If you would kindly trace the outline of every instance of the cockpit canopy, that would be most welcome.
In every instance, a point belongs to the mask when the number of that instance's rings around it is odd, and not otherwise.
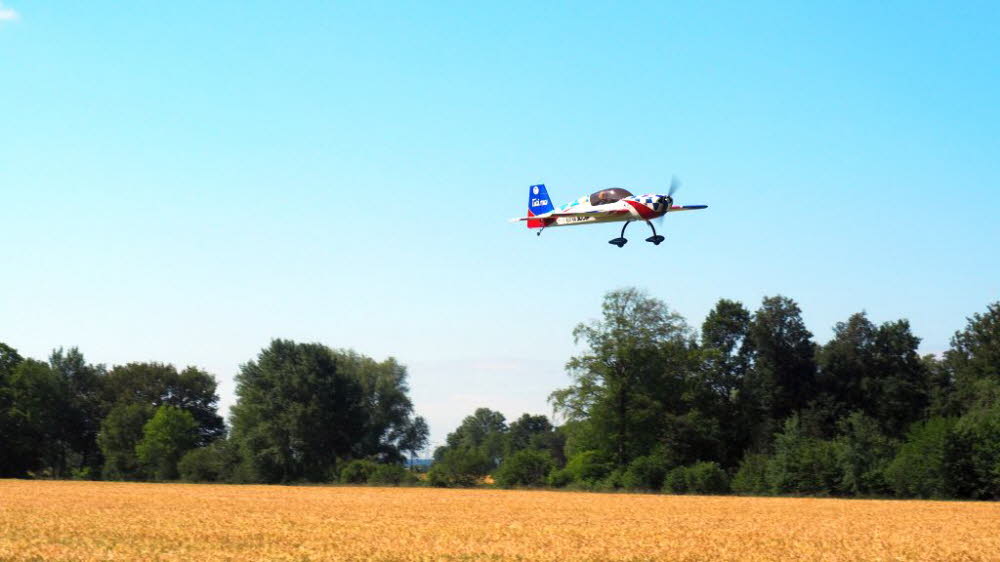
[[[590,195],[590,204],[596,206],[615,202],[633,195],[628,190],[621,188],[611,188],[598,191]]]

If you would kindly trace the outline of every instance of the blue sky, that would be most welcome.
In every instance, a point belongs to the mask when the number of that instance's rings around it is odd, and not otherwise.
[[[1000,297],[1000,139],[1000,35],[997,3],[604,3],[121,3],[3,0],[0,14],[0,339],[30,356],[45,357],[53,346],[78,346],[94,362],[159,361],[202,366],[219,377],[224,407],[234,402],[232,376],[273,337],[322,342],[380,358],[392,355],[410,367],[413,395],[437,442],[477,405],[493,406],[513,418],[524,411],[547,413],[546,394],[569,381],[561,366],[573,354],[572,325],[596,316],[605,290],[641,286],[698,325],[719,297],[739,299],[753,309],[764,295],[784,294],[798,300],[818,341],[828,340],[833,324],[864,308],[876,322],[909,317],[926,353],[942,351],[965,318]],[[685,181],[676,202],[709,204],[709,211],[671,215],[664,225],[667,242],[653,248],[640,224],[629,227],[632,243],[620,250],[606,243],[618,233],[614,225],[551,229],[539,237],[505,220],[525,212],[528,185],[543,181],[557,204],[605,186],[662,191],[675,173]]]

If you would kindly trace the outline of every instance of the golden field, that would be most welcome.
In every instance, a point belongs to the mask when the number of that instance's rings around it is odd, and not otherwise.
[[[990,503],[676,496],[492,490],[447,490],[423,488],[307,487],[26,481],[0,480],[0,560],[69,559],[214,559],[364,559],[397,560],[442,559],[615,560],[626,559],[709,560],[1000,560],[1000,504]]]

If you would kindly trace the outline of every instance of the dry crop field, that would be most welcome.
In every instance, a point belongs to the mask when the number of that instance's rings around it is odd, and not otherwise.
[[[448,490],[421,488],[306,487],[24,481],[0,480],[0,560],[65,559],[384,559],[465,559],[596,560],[629,559],[709,560],[1000,560],[1000,503],[987,503],[674,496],[490,490]]]

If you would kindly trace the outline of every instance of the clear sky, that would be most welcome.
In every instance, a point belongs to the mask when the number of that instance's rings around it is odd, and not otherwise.
[[[738,299],[754,309],[764,295],[783,294],[798,300],[818,341],[828,340],[833,324],[864,308],[875,322],[908,317],[926,352],[941,352],[965,318],[1000,297],[1000,5],[995,2],[608,3],[54,2],[2,0],[0,15],[0,340],[41,359],[55,346],[79,346],[89,360],[109,364],[152,360],[204,367],[218,377],[224,409],[234,402],[233,374],[275,336],[351,348],[379,359],[392,355],[410,367],[412,393],[437,442],[478,405],[495,407],[512,418],[523,412],[548,413],[547,393],[569,381],[561,366],[573,353],[572,326],[597,315],[603,292],[622,286],[644,287],[698,326],[719,297]],[[622,249],[607,244],[619,227],[608,225],[547,230],[541,237],[505,220],[525,213],[528,185],[543,181],[557,204],[609,185],[662,192],[674,173],[684,181],[677,204],[709,204],[710,209],[667,217],[664,245],[646,244],[643,224],[628,227],[632,242]]]

